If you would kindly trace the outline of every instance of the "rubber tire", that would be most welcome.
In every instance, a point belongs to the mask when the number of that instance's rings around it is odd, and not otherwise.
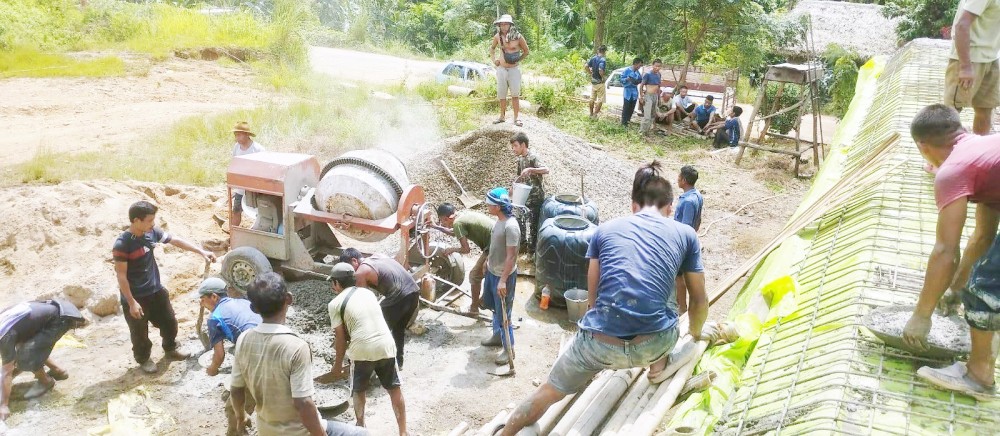
[[[246,246],[233,249],[225,255],[222,264],[222,275],[228,284],[245,296],[249,285],[253,279],[262,274],[273,271],[272,266],[266,256],[255,248]],[[253,275],[246,279],[248,273]]]

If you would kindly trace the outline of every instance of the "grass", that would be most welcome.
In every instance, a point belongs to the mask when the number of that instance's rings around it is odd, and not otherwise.
[[[691,153],[700,150],[707,144],[706,140],[679,135],[645,137],[634,127],[624,128],[615,120],[604,118],[594,121],[587,116],[586,106],[579,104],[556,113],[548,119],[552,124],[562,130],[609,149],[616,149],[624,151],[630,159],[642,159],[650,157],[661,157],[669,153]],[[637,124],[640,120],[634,117],[632,124]]]
[[[125,74],[125,64],[120,58],[113,56],[105,56],[93,59],[77,59],[63,54],[43,53],[35,49],[26,47],[19,47],[9,51],[0,51],[0,78],[23,77],[62,77],[66,76],[89,77],[99,77],[120,76]]]

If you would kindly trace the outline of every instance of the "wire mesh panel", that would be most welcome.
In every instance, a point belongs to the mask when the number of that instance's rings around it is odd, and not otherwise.
[[[923,170],[924,162],[909,136],[909,123],[920,108],[940,101],[950,46],[945,42],[918,39],[897,53],[880,76],[868,115],[850,146],[844,168],[845,174],[870,162],[879,147],[896,131],[901,135],[880,165],[889,169],[888,176],[874,187],[861,190],[819,219],[804,238],[811,239],[804,257],[790,272],[799,285],[796,311],[766,327],[744,369],[740,385],[715,430],[723,434],[927,434],[1000,434],[1000,403],[978,403],[972,398],[934,388],[916,377],[916,370],[923,365],[944,366],[952,362],[928,360],[888,347],[861,326],[861,319],[876,307],[915,303],[920,291],[927,257],[934,243],[936,216],[932,176]]]

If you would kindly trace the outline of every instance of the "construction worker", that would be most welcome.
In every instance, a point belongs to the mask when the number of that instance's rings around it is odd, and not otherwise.
[[[493,36],[489,52],[489,56],[496,68],[497,91],[500,112],[499,117],[493,124],[497,124],[505,122],[506,107],[508,92],[511,98],[515,125],[519,127],[523,125],[519,118],[519,100],[521,89],[521,73],[519,69],[519,63],[530,53],[524,36],[517,30],[510,15],[504,14],[493,23],[498,30]],[[501,52],[501,57],[497,58],[495,54],[498,46]]]
[[[589,115],[592,119],[596,119],[606,98],[606,86],[605,82],[607,78],[606,65],[607,67],[606,55],[607,47],[603,45],[597,49],[597,54],[590,59],[586,65],[586,70],[591,79],[591,95],[589,103]]]
[[[482,282],[485,276],[484,270],[490,247],[491,232],[495,221],[487,215],[470,209],[457,213],[455,207],[449,203],[443,203],[436,208],[440,224],[433,227],[438,230],[455,237],[459,240],[460,246],[445,249],[440,255],[446,257],[454,253],[466,254],[471,253],[470,240],[481,249],[481,253],[469,274],[469,279],[471,283],[471,295],[472,303],[467,313],[478,314],[480,309]]]
[[[580,329],[569,347],[556,361],[545,383],[513,411],[502,429],[502,435],[513,435],[534,422],[553,404],[568,395],[578,392],[601,370],[649,366],[650,382],[659,383],[671,375],[665,370],[669,354],[678,340],[678,316],[673,289],[678,272],[683,272],[690,294],[689,333],[696,341],[703,338],[708,306],[698,237],[692,228],[670,218],[672,197],[670,182],[660,175],[660,164],[655,161],[636,172],[632,193],[633,215],[603,223],[592,237],[587,255],[590,260],[588,271],[589,309],[579,323]]]
[[[0,421],[5,421],[10,414],[9,406],[13,377],[23,371],[30,371],[35,375],[36,381],[24,395],[25,399],[38,398],[53,388],[57,380],[64,380],[68,378],[68,373],[59,367],[49,357],[56,343],[68,330],[83,326],[86,322],[77,308],[71,303],[61,300],[48,300],[19,303],[0,312],[0,349],[2,393],[0,400]],[[49,372],[45,371],[45,366],[49,367]]]
[[[256,401],[256,428],[259,436],[351,436],[369,434],[366,430],[346,424],[322,419],[313,399],[314,387],[311,375],[312,354],[308,343],[285,325],[287,312],[293,298],[282,277],[273,271],[259,275],[250,285],[247,293],[252,309],[262,317],[261,324],[243,333],[237,340],[232,371],[231,396],[237,424],[236,434],[242,435],[245,431],[245,407],[248,392]]]
[[[513,306],[516,285],[518,248],[520,243],[521,231],[516,220],[512,219],[513,207],[507,189],[498,187],[489,191],[485,199],[489,213],[498,219],[491,231],[490,251],[486,263],[484,286],[484,304],[493,309],[492,336],[480,343],[484,346],[498,347],[503,345],[502,334],[506,334],[512,348],[514,344],[513,330],[509,323]],[[509,356],[505,346],[495,358],[496,365],[505,365],[515,356]],[[506,332],[501,333],[504,329],[503,316],[508,320]]]
[[[539,223],[537,221],[541,215],[541,208],[545,198],[545,193],[543,185],[543,176],[550,173],[549,167],[544,166],[539,156],[529,149],[529,139],[523,132],[519,132],[510,139],[512,150],[516,158],[517,170],[516,182],[521,181],[531,186],[531,190],[525,203],[528,213],[519,215],[518,221],[522,232],[522,242],[525,246],[525,252],[534,253],[537,242],[537,236]]]
[[[149,323],[160,330],[165,359],[182,360],[189,358],[188,353],[178,351],[176,340],[178,325],[167,290],[163,287],[154,255],[156,244],[169,244],[200,255],[207,261],[214,262],[216,258],[214,254],[167,233],[156,227],[154,223],[158,207],[146,201],[138,201],[130,206],[128,213],[130,225],[115,241],[112,252],[121,298],[121,303],[130,334],[134,359],[140,364],[140,369],[147,373],[155,373],[157,368],[150,358],[152,345],[148,336]]]
[[[922,289],[915,309],[904,330],[904,341],[914,349],[926,350],[933,311],[937,305],[948,315],[955,310],[960,300],[964,307],[966,320],[970,327],[971,349],[967,363],[959,362],[944,368],[921,367],[917,374],[929,382],[946,389],[958,391],[983,400],[995,399],[994,371],[997,351],[995,332],[1000,329],[1000,238],[996,238],[1000,211],[1000,135],[978,136],[969,133],[963,128],[957,110],[941,103],[923,108],[911,122],[911,134],[919,150],[928,163],[938,168],[934,181],[934,195],[939,210],[935,245],[929,257]],[[970,203],[976,203],[975,226],[963,253],[960,253],[960,242]]]
[[[393,336],[383,316],[377,308],[377,297],[371,290],[357,285],[355,268],[350,264],[341,262],[333,266],[331,273],[331,286],[335,297],[328,305],[332,327],[335,331],[335,361],[331,372],[316,379],[337,380],[344,377],[343,370],[344,356],[348,357],[353,365],[352,393],[357,427],[365,427],[366,392],[373,374],[377,376],[381,384],[388,392],[401,436],[407,435],[405,404],[395,363],[396,349]]]
[[[698,179],[698,172],[693,166],[687,165],[682,167],[677,180],[678,186],[682,191],[677,203],[674,213],[674,219],[691,227],[697,232],[700,228],[704,198],[694,186]],[[686,281],[682,275],[678,275],[675,283],[678,314],[686,313],[688,305]]]
[[[959,110],[971,106],[974,110],[973,132],[978,135],[990,134],[993,112],[1000,103],[1000,33],[1000,0],[961,0],[956,11],[952,29],[952,49],[945,77],[945,92],[944,103]]]
[[[403,368],[404,357],[403,349],[406,328],[418,309],[419,303],[419,286],[408,271],[394,259],[379,254],[364,258],[360,252],[353,248],[347,248],[342,252],[339,261],[353,266],[356,272],[355,278],[358,286],[370,289],[381,294],[384,298],[380,303],[383,315],[395,341],[396,349],[396,360],[399,370]]]
[[[232,131],[236,141],[232,150],[232,157],[240,156],[265,151],[264,147],[257,143],[252,138],[256,135],[251,130],[249,124],[244,121],[240,121],[234,126]],[[243,189],[233,189],[234,195],[232,201],[232,212],[231,227],[239,227],[242,221],[242,202],[245,192]]]

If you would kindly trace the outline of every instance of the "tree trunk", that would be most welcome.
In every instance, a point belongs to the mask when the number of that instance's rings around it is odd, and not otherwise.
[[[595,26],[593,52],[596,54],[598,48],[604,44],[604,37],[610,6],[610,0],[593,0],[596,18],[595,21]]]

